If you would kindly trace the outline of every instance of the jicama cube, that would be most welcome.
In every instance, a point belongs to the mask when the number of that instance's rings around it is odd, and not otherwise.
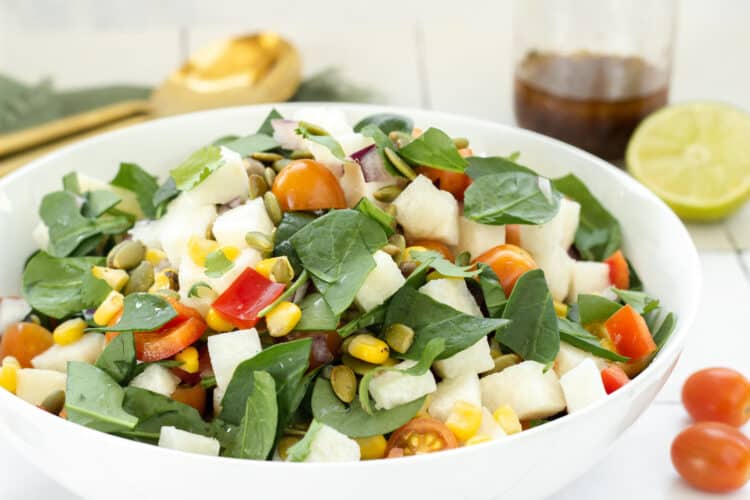
[[[581,207],[579,203],[575,201],[564,198],[561,201],[559,216],[562,220],[562,232],[560,241],[562,248],[566,250],[573,244],[580,219],[580,211]]]
[[[31,360],[31,363],[34,368],[66,372],[68,361],[81,361],[91,364],[95,363],[105,346],[104,335],[97,333],[87,333],[75,342],[67,345],[54,344],[48,349]]]
[[[66,391],[66,373],[53,370],[37,369],[27,369],[18,370],[17,375],[17,380],[16,395],[22,399],[36,406],[40,405],[49,395],[57,391]]]
[[[489,225],[476,222],[463,216],[458,219],[459,225],[459,241],[457,247],[458,252],[468,251],[474,259],[486,251],[494,247],[505,243],[505,226],[501,225]]]
[[[568,294],[569,301],[576,302],[579,294],[597,294],[605,292],[611,285],[609,275],[609,267],[606,263],[582,261],[576,261],[573,266],[569,295]]]
[[[490,370],[494,367],[494,363],[491,353],[489,343],[486,338],[482,338],[471,346],[447,358],[437,361],[433,365],[438,375],[444,378],[454,378],[466,373],[479,374]]]
[[[476,316],[482,316],[481,311],[463,279],[442,278],[429,281],[419,289],[419,291],[437,301],[447,305],[463,313]]]
[[[315,434],[310,444],[309,453],[303,462],[339,462],[360,461],[360,448],[357,442],[338,431],[326,425],[321,425]]]
[[[271,236],[275,227],[267,213],[262,198],[256,198],[223,213],[217,217],[212,227],[213,235],[220,246],[233,246],[241,249],[249,248],[245,238],[248,232],[259,232]]]
[[[474,373],[469,372],[452,379],[446,379],[437,384],[437,388],[431,398],[428,413],[435,418],[445,422],[457,401],[464,401],[476,406],[481,406],[481,393],[478,376]]]
[[[487,436],[493,439],[501,438],[507,436],[507,434],[494,418],[491,412],[486,407],[482,407],[482,418],[479,430],[477,431],[477,435]]]
[[[407,239],[419,239],[423,238],[438,240],[450,245],[458,244],[458,203],[451,193],[438,189],[426,176],[420,175],[411,182],[393,202],[397,210],[397,220],[404,229]]]
[[[209,336],[207,341],[210,360],[219,390],[224,392],[229,384],[236,368],[239,364],[261,352],[262,348],[256,328],[247,329]]]
[[[129,385],[135,387],[148,390],[165,396],[170,397],[177,387],[179,383],[180,379],[167,368],[158,364],[149,364],[143,372],[133,378]]]
[[[405,281],[404,277],[398,266],[390,255],[381,250],[377,250],[373,256],[376,266],[367,276],[363,284],[358,291],[355,298],[358,305],[366,311],[370,311],[384,302],[401,288]]]
[[[560,384],[564,394],[568,412],[573,413],[582,409],[607,396],[601,377],[600,370],[592,359],[586,359],[573,368],[560,378]]]
[[[242,157],[236,152],[225,147],[221,147],[221,155],[224,163],[211,173],[199,184],[183,194],[196,205],[211,205],[224,204],[234,200],[244,201],[248,199],[249,191],[249,178]]]
[[[215,221],[217,213],[214,205],[198,205],[182,194],[169,204],[166,215],[161,219],[145,223],[134,228],[131,232],[134,238],[140,240],[148,246],[160,248],[164,250],[170,263],[174,266],[179,266],[183,257],[187,252],[187,242],[193,236],[205,238],[209,227]],[[154,235],[158,236],[158,245],[154,244]]]
[[[178,429],[172,426],[165,426],[160,428],[160,435],[158,443],[160,447],[192,453],[214,456],[219,456],[220,446],[219,441],[213,438]]]
[[[577,202],[562,198],[560,204],[560,208],[557,214],[547,223],[540,225],[520,225],[520,238],[521,246],[532,254],[535,259],[542,259],[548,256],[558,248],[566,250],[572,244],[579,221],[580,206]]]
[[[375,401],[376,408],[388,410],[415,400],[436,391],[436,383],[433,375],[429,370],[421,375],[411,375],[396,371],[385,371],[374,376],[369,386],[369,391]],[[417,361],[407,360],[395,365],[395,369],[404,370],[415,365]]]
[[[490,409],[494,409],[507,404],[514,410],[520,420],[524,420],[547,417],[563,411],[566,405],[562,389],[556,373],[551,369],[546,371],[543,364],[533,361],[525,361],[519,364],[509,367],[498,373],[492,374],[481,379],[480,383],[483,405]]]
[[[568,255],[566,250],[561,247],[556,247],[546,254],[535,260],[544,273],[546,281],[551,294],[554,300],[561,302],[565,301],[568,295],[575,261]]]
[[[607,366],[607,361],[588,352],[584,351],[565,342],[561,342],[559,351],[554,363],[554,369],[558,376],[562,376],[574,368],[583,361],[590,358],[600,370]]]
[[[374,193],[383,187],[394,184],[394,181],[388,181],[366,182],[361,168],[357,163],[351,162],[345,162],[342,167],[342,174],[338,177],[339,183],[344,193],[349,208],[353,207],[363,198],[367,198],[381,208],[385,205],[374,198]]]

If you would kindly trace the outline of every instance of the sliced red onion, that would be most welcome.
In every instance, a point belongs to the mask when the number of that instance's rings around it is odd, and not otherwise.
[[[282,119],[275,119],[270,122],[274,131],[273,138],[284,148],[290,150],[302,150],[306,149],[302,136],[296,133],[296,129],[300,126],[297,121]]]
[[[377,182],[394,180],[392,176],[386,171],[382,158],[375,145],[370,145],[365,148],[351,154],[351,158],[359,164],[362,170],[364,178],[366,182]]]

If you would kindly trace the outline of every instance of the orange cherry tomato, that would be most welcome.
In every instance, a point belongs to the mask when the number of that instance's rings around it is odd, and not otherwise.
[[[612,315],[604,324],[608,334],[615,346],[617,353],[634,359],[638,359],[653,353],[657,348],[646,323],[642,316],[631,305],[625,305]]]
[[[51,332],[45,328],[35,323],[26,322],[12,324],[8,326],[4,333],[0,342],[0,360],[7,356],[11,356],[15,357],[23,368],[30,368],[32,359],[51,347],[53,343],[53,338]]]
[[[607,394],[611,394],[622,387],[630,381],[630,379],[623,369],[616,365],[610,365],[601,370],[601,376],[604,387]]]
[[[517,246],[521,246],[520,229],[520,225],[516,224],[507,224],[505,227],[505,240],[506,244],[511,244]]]
[[[420,246],[425,248],[431,250],[441,253],[446,260],[453,262],[455,258],[452,251],[446,245],[441,242],[435,240],[423,239],[418,239],[411,242],[409,246]]]
[[[463,200],[464,195],[464,191],[468,188],[472,181],[465,173],[448,171],[435,168],[422,166],[416,169],[417,172],[427,177],[440,189],[449,192],[459,201]]]
[[[610,269],[609,270],[610,282],[616,287],[620,289],[628,289],[630,286],[630,280],[628,264],[621,250],[618,250],[604,261],[604,262],[608,264]]]
[[[272,191],[278,200],[281,207],[284,211],[299,211],[329,209],[339,209],[346,208],[346,199],[343,191],[336,177],[322,164],[313,160],[306,159],[294,161],[280,171],[273,182]]]
[[[702,490],[712,492],[727,492],[741,488],[750,478],[750,440],[735,428],[721,422],[702,422],[693,425],[682,431],[672,443],[671,454],[673,464],[678,473],[691,485]]]
[[[458,442],[456,437],[445,424],[438,420],[430,417],[416,417],[392,433],[387,443],[385,457],[398,456],[407,456],[439,451],[458,447]]]
[[[509,244],[505,244],[494,247],[477,257],[473,262],[481,262],[489,265],[498,277],[499,281],[502,286],[506,296],[509,297],[515,284],[522,274],[538,267],[536,263],[528,252],[515,245]]]
[[[172,399],[193,407],[201,414],[205,413],[206,397],[206,390],[199,383],[190,387],[180,386],[172,393],[171,397]]]
[[[685,383],[682,390],[682,397],[683,405],[694,420],[699,421],[715,421],[722,422],[735,427],[742,427],[750,418],[750,381],[740,373],[728,368],[707,368],[692,374]]]

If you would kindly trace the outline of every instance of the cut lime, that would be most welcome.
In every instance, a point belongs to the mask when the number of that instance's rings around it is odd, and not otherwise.
[[[700,102],[668,106],[647,117],[638,127],[629,142],[626,154],[627,168],[631,174],[666,202],[681,217],[697,220],[714,220],[724,217],[742,205],[750,196],[750,115],[738,109],[719,103]]]

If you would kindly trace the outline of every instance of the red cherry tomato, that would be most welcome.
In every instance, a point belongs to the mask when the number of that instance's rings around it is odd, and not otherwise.
[[[682,392],[683,405],[694,420],[699,421],[715,421],[722,422],[735,427],[742,427],[750,418],[750,381],[737,371],[726,368],[706,368],[691,375],[684,384]]]
[[[392,433],[387,443],[386,452],[386,457],[407,456],[445,450],[458,447],[458,442],[456,437],[445,424],[436,419],[428,417],[416,417]]]
[[[497,276],[504,290],[506,297],[509,297],[515,284],[522,274],[530,270],[538,267],[536,263],[528,252],[517,246],[509,244],[505,244],[494,247],[477,257],[473,262],[481,262],[490,266]]]
[[[337,209],[346,208],[346,199],[343,191],[336,177],[322,164],[313,160],[306,159],[294,161],[280,171],[273,182],[272,191],[278,200],[281,207],[284,211],[302,211],[326,209]]]

